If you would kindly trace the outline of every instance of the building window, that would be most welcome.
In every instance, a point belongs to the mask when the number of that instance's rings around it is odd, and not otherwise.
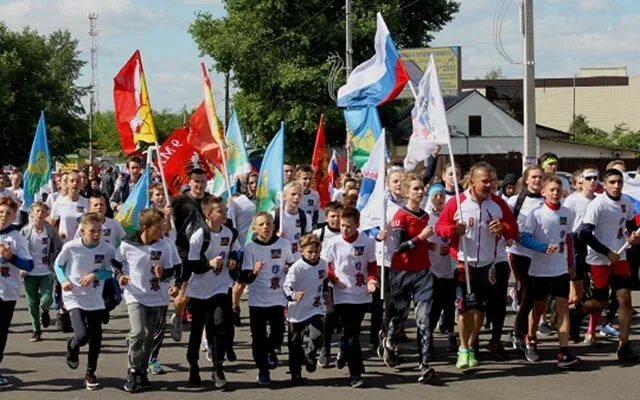
[[[480,115],[472,115],[468,116],[468,130],[469,136],[481,136],[482,132],[482,119]]]

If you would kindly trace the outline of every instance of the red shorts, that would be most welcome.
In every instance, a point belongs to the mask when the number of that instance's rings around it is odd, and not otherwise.
[[[622,260],[609,265],[590,265],[590,268],[594,289],[603,289],[608,287],[610,283],[610,275],[622,278],[631,278],[631,268],[629,263],[625,260]]]

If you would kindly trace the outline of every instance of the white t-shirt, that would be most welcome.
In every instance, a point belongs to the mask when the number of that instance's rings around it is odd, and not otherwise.
[[[326,261],[320,259],[315,266],[308,263],[301,258],[290,267],[285,279],[284,286],[285,292],[292,296],[294,292],[305,292],[301,301],[288,301],[287,321],[295,323],[304,321],[315,315],[323,315],[323,283],[327,275],[327,266]]]
[[[573,213],[567,207],[562,207],[558,210],[553,210],[544,204],[543,206],[531,212],[522,231],[531,234],[538,241],[547,244],[557,244],[558,250],[550,255],[535,251],[532,252],[529,275],[539,277],[550,277],[559,276],[568,273],[568,252],[566,243],[567,237],[571,232],[571,227],[573,220]]]
[[[320,206],[320,198],[319,194],[316,190],[310,189],[309,193],[303,193],[302,198],[300,202],[300,208],[310,217],[311,221],[315,212],[319,213],[317,222],[320,223],[324,222],[324,214]]]
[[[123,273],[131,278],[124,288],[124,298],[127,304],[138,303],[150,307],[167,306],[169,302],[169,279],[158,279],[153,272],[153,265],[158,264],[165,270],[165,275],[170,273],[174,266],[180,263],[168,240],[162,239],[151,244],[145,245],[141,243],[134,244],[124,240],[116,251],[116,260],[123,265]]]
[[[544,199],[541,197],[536,197],[526,196],[521,207],[517,219],[518,227],[521,231],[525,225],[530,213],[534,210],[538,208],[544,203]],[[510,253],[522,256],[531,257],[533,252],[533,251],[522,246],[515,241],[514,240],[512,245],[505,250]],[[510,198],[507,203],[511,209],[513,211],[519,195],[515,195]]]
[[[454,274],[454,268],[448,249],[445,254],[441,254],[440,246],[445,246],[449,244],[449,239],[441,237],[434,234],[428,240],[428,241],[437,245],[436,250],[429,250],[429,257],[431,264],[430,270],[437,278],[444,279],[452,279]],[[439,215],[439,214],[432,210],[429,214],[429,219],[428,226],[434,227]]]
[[[291,251],[291,244],[288,239],[278,238],[274,243],[267,245],[251,241],[245,248],[243,256],[242,270],[253,270],[256,262],[261,261],[265,263],[262,269],[254,280],[249,286],[248,304],[252,307],[286,306],[287,301],[282,288],[287,271],[287,266],[291,264],[295,261],[294,257]]]
[[[564,200],[563,205],[565,207],[572,211],[574,219],[571,224],[571,232],[578,232],[579,228],[582,223],[583,218],[586,212],[587,207],[592,200],[585,196],[579,192],[575,192],[571,194]]]
[[[367,289],[368,271],[368,263],[376,263],[375,250],[375,242],[364,233],[359,232],[356,240],[352,243],[347,242],[342,236],[336,236],[329,241],[322,251],[322,258],[332,265],[336,276],[339,280],[347,286],[343,289],[334,284],[333,295],[335,304],[363,304],[370,303],[372,298]]]
[[[605,194],[595,198],[588,206],[582,222],[586,224],[591,224],[595,226],[593,234],[601,243],[612,251],[616,252],[622,247],[626,240],[626,222],[634,218],[633,211],[633,207],[628,197],[623,195],[620,200],[616,201],[611,199]],[[610,262],[607,256],[599,253],[588,246],[588,251],[586,259],[587,263],[591,265],[609,265]],[[620,254],[620,260],[626,260],[626,251]]]
[[[312,224],[311,217],[305,213],[306,223],[304,233],[302,230],[302,225],[300,219],[300,215],[296,210],[296,214],[289,214],[285,209],[282,215],[282,222],[283,232],[281,237],[290,241],[291,247],[291,251],[296,261],[300,256],[298,246],[300,239],[304,234],[312,232]],[[280,229],[276,226],[276,230]]]
[[[206,259],[211,260],[218,256],[222,256],[224,260],[221,272],[217,272],[210,267],[207,272],[200,274],[192,273],[187,285],[187,296],[199,299],[208,299],[215,295],[228,292],[229,287],[233,282],[228,269],[228,262],[230,251],[238,251],[240,248],[237,241],[233,239],[232,231],[227,227],[223,225],[219,232],[210,231],[210,241],[208,246],[204,253]],[[204,244],[204,230],[200,228],[190,237],[190,242],[188,258],[189,261],[196,261],[201,260],[201,251]]]
[[[340,230],[333,230],[327,225],[325,225],[321,228],[319,228],[313,231],[313,233],[317,238],[321,240],[322,245],[326,245],[329,239],[340,235]]]
[[[34,269],[26,274],[30,276],[40,276],[51,275],[49,252],[50,240],[47,235],[47,231],[43,228],[42,232],[38,232],[34,227],[28,241],[29,251],[34,263]]]
[[[5,188],[1,190],[0,191],[0,198],[5,197],[9,197],[13,200],[17,202],[18,200],[15,195],[13,191],[9,188]]]
[[[4,301],[17,301],[20,296],[20,287],[21,283],[20,270],[15,265],[0,257],[0,298]],[[13,254],[27,260],[33,259],[30,254],[27,241],[14,227],[8,227],[5,233],[0,233],[0,242],[9,245]]]
[[[376,259],[377,265],[381,266],[390,267],[392,258],[394,254],[396,245],[394,236],[392,233],[391,222],[395,214],[401,207],[396,203],[387,195],[385,199],[386,203],[386,218],[387,224],[386,228],[387,234],[386,239],[382,242],[375,241],[376,249]]]
[[[73,239],[79,224],[79,219],[88,209],[88,200],[80,195],[78,201],[72,201],[69,197],[65,196],[57,199],[54,204],[51,213],[52,220],[60,222],[58,229],[63,241],[67,242]]]
[[[79,280],[87,274],[101,270],[106,270],[110,271],[111,262],[115,257],[115,250],[113,246],[101,240],[96,247],[88,247],[83,244],[81,239],[74,239],[64,244],[62,249],[55,262],[56,266],[63,267],[68,280],[72,285],[72,291],[62,291],[63,301],[68,310],[76,308],[88,311],[104,309],[104,302],[102,297],[103,287],[103,282],[95,280],[92,285],[85,287],[80,285]]]
[[[229,218],[233,221],[235,227],[238,231],[238,243],[242,244],[246,243],[246,238],[252,223],[253,217],[256,211],[256,204],[245,195],[242,195],[233,197],[229,205],[228,214]]]
[[[125,238],[126,234],[121,224],[117,221],[111,218],[105,217],[105,221],[102,227],[102,234],[101,239],[117,248],[118,248],[123,239]],[[81,238],[80,226],[78,224],[74,238]]]

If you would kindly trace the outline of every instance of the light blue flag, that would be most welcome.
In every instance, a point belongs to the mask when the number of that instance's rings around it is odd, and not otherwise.
[[[147,167],[129,195],[127,199],[120,209],[115,218],[123,227],[126,233],[129,234],[134,232],[140,229],[139,224],[139,216],[141,211],[149,206],[148,187],[149,189],[149,167]]]
[[[284,122],[282,122],[280,129],[270,143],[265,152],[259,174],[257,185],[257,193],[256,212],[274,210],[277,204],[276,197],[278,192],[282,191],[283,185],[284,142]]]
[[[250,172],[251,170],[251,166],[245,146],[236,112],[234,110],[228,125],[226,134],[227,152],[226,165],[231,187],[231,192],[234,193],[237,191],[237,181],[241,176]]]
[[[41,111],[32,146],[26,171],[24,175],[24,198],[23,209],[28,210],[35,201],[41,200],[41,194],[44,188],[50,183],[51,177],[51,164],[46,131],[46,126],[44,112]]]
[[[382,130],[381,123],[375,106],[359,108],[349,109],[344,111],[350,155],[355,164],[357,169],[360,169],[368,159],[371,152]]]

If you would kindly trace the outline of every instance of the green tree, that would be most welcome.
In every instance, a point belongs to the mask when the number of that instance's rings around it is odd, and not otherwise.
[[[84,111],[79,99],[86,94],[86,88],[78,86],[75,82],[80,76],[80,70],[85,62],[79,59],[78,41],[72,38],[68,31],[56,31],[48,35],[40,35],[37,31],[27,28],[19,32],[10,31],[5,24],[0,21],[0,152],[3,164],[21,165],[27,162],[40,112],[44,109],[47,124],[50,152],[55,157],[74,152],[85,145],[88,137],[86,121],[80,116]]]
[[[485,74],[484,79],[487,80],[493,80],[504,79],[505,77],[501,68],[499,66],[498,68],[494,68],[490,70]]]
[[[274,0],[256,2],[249,0],[225,0],[227,16],[217,19],[207,12],[198,13],[189,30],[201,51],[214,58],[216,71],[231,72],[234,84],[239,90],[233,98],[244,132],[252,133],[256,147],[265,146],[278,129],[281,120],[285,121],[287,132],[287,155],[295,161],[309,161],[313,146],[316,127],[320,114],[325,112],[327,140],[334,144],[344,141],[345,133],[343,114],[327,93],[327,78],[330,68],[327,58],[332,53],[344,54],[345,31],[343,1],[311,0],[302,1]],[[460,5],[454,0],[423,0],[410,2],[397,0],[370,0],[353,3],[353,60],[355,65],[374,55],[373,40],[376,27],[376,11],[382,13],[398,47],[412,47],[427,46],[437,31],[450,21]]]

